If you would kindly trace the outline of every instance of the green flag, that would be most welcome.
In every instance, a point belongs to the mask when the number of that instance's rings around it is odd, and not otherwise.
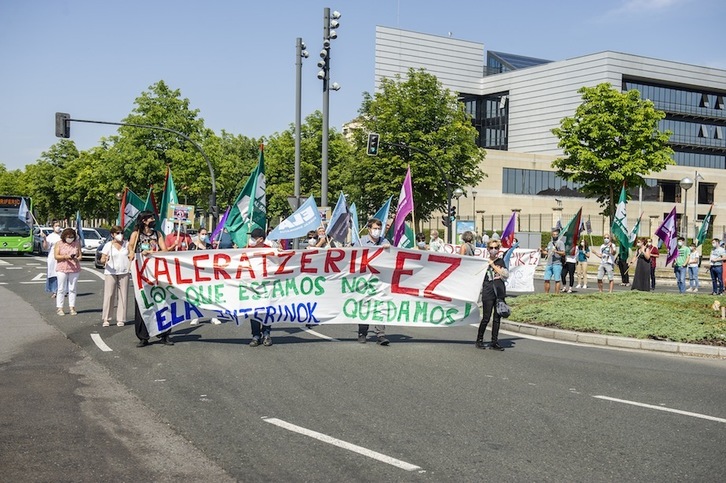
[[[164,192],[162,198],[158,215],[159,215],[159,225],[157,228],[167,235],[173,231],[173,223],[167,223],[167,212],[170,205],[178,203],[178,199],[170,168],[167,167]]]
[[[232,206],[225,225],[235,245],[240,248],[246,247],[249,233],[256,228],[266,229],[266,191],[264,161],[264,148],[261,144],[258,164],[252,172],[245,185]]]
[[[401,248],[405,248],[412,249],[416,247],[415,240],[415,234],[413,230],[408,223],[405,223],[405,230],[404,234],[399,241],[397,247]],[[385,235],[385,238],[390,241],[391,241],[394,235],[394,228],[393,223],[389,228]]]
[[[580,230],[582,222],[582,206],[567,225],[561,231],[559,239],[563,241],[565,245],[565,251],[566,255],[574,255],[577,244],[578,243],[581,230]]]
[[[611,235],[618,241],[621,246],[630,246],[631,244],[629,231],[627,227],[627,211],[626,213],[627,196],[625,188],[625,185],[622,186],[621,192],[619,201],[617,205],[615,216],[611,228]]]
[[[711,205],[708,212],[703,221],[700,229],[697,235],[696,240],[697,240],[696,245],[698,246],[702,245],[707,235],[710,223],[712,207],[714,205]]]
[[[144,211],[148,211],[154,214],[158,220],[159,214],[157,208],[156,203],[153,192],[153,186],[150,186],[148,191],[146,200],[144,204]]]
[[[124,230],[124,235],[127,240],[133,231],[135,226],[135,222],[140,212],[144,210],[144,201],[139,198],[133,191],[127,188],[125,189],[121,204],[120,223]]]

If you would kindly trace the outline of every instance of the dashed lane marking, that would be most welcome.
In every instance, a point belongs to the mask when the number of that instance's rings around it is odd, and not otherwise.
[[[600,399],[616,402],[662,411],[669,412],[704,419],[722,423],[726,423],[726,419],[706,415],[698,413],[691,412],[674,409],[648,404],[632,401],[614,398],[601,395],[595,395],[592,397]]]
[[[101,351],[108,352],[112,351],[112,349],[105,343],[100,335],[101,334],[94,333],[90,335],[92,336],[91,337],[94,342]]]
[[[320,338],[331,341],[338,342],[341,340],[330,337],[318,332],[311,329],[304,329],[305,332]]]
[[[284,429],[304,435],[312,438],[362,455],[407,471],[412,471],[421,470],[421,467],[406,462],[377,452],[318,432],[292,424],[276,418],[262,418],[265,422],[273,424]]]

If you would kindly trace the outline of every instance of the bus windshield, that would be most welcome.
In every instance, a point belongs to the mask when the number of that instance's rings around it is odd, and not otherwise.
[[[15,196],[6,196],[0,195],[0,251],[10,251],[19,253],[32,251],[32,236],[30,220],[31,201],[30,198]]]

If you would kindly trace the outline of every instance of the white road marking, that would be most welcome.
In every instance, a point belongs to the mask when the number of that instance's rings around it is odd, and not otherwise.
[[[23,267],[7,266],[9,267],[4,267],[8,270],[21,270],[25,268]]]
[[[311,329],[304,329],[305,332],[320,338],[336,342],[339,342],[340,340],[325,335]]]
[[[81,267],[82,269],[91,273],[95,275],[102,280],[105,280],[105,277],[103,273],[95,269],[91,269],[86,267]]]
[[[34,281],[45,281],[47,277],[47,273],[39,273],[31,280]]]
[[[276,418],[263,418],[264,421],[273,424],[277,426],[321,441],[362,455],[407,471],[421,470],[420,467],[365,448],[357,445],[340,440],[324,434],[301,427]]]
[[[11,263],[4,260],[0,259],[0,266],[9,265],[11,265]]]
[[[108,352],[112,351],[112,350],[103,340],[100,335],[101,334],[94,333],[90,335],[92,336],[91,337],[94,342],[101,351]]]
[[[601,395],[595,395],[594,398],[623,403],[641,407],[663,411],[709,420],[724,423],[726,423],[726,419],[691,412],[674,409],[658,406],[626,400],[619,399]]]

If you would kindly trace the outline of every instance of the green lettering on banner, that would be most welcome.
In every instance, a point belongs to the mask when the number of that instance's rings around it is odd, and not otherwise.
[[[454,323],[455,321],[453,317],[458,313],[458,309],[453,308],[446,310],[446,320],[445,325],[450,325]]]
[[[430,323],[437,325],[441,323],[443,321],[445,313],[443,308],[439,306],[436,306],[431,310],[430,315]]]
[[[357,318],[357,303],[355,299],[349,299],[344,300],[343,307],[343,313],[346,317],[351,318]]]
[[[372,320],[379,322],[383,321],[382,307],[385,303],[381,301],[375,301],[374,306],[373,314],[372,316]]]
[[[250,298],[247,293],[248,289],[244,284],[240,284],[239,287],[239,300],[242,301],[248,301],[251,299]]]
[[[324,290],[323,284],[326,280],[326,278],[322,276],[321,276],[314,278],[315,288],[315,295],[321,295],[325,293],[325,288]]]
[[[362,277],[343,277],[341,286],[342,288],[342,293],[356,293],[364,295],[375,295],[377,291],[376,286],[380,280],[374,277],[369,279]]]
[[[392,322],[396,320],[397,312],[398,312],[397,307],[397,306],[394,302],[388,301],[387,304],[387,320],[388,322]]]
[[[272,295],[270,295],[274,298],[278,298],[286,296],[286,293],[283,285],[283,281],[281,280],[274,280],[272,286]]]
[[[415,301],[415,308],[413,322],[427,322],[428,302],[423,302]]]
[[[359,301],[358,304],[359,308],[358,311],[359,315],[359,319],[364,321],[368,319],[370,315],[371,308],[370,307],[370,300],[365,300],[363,301]],[[364,306],[365,308],[365,314],[364,311]]]
[[[403,301],[400,306],[398,314],[398,322],[403,322],[401,321],[409,322],[409,316],[410,302],[408,301]]]
[[[191,286],[187,288],[185,293],[187,301],[196,305],[207,304],[214,304],[219,305],[227,302],[224,298],[222,290],[223,290],[224,284],[214,284],[216,285],[196,286]]]
[[[301,279],[300,284],[300,290],[303,295],[308,295],[313,292],[314,285],[312,280],[308,277],[305,277]]]
[[[286,294],[290,294],[290,291],[294,292],[295,295],[299,295],[295,279],[291,278],[286,280]]]

